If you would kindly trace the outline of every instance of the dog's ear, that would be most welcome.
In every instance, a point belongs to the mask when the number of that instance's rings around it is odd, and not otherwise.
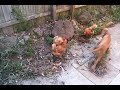
[[[103,28],[102,33],[107,33],[108,32],[108,28]]]

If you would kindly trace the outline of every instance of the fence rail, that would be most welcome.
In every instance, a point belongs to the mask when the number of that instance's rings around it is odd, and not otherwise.
[[[12,7],[18,7],[23,13],[27,18],[27,20],[36,19],[34,18],[46,16],[51,14],[50,7],[51,9],[51,5],[0,5],[0,28],[6,27],[14,24],[18,23],[15,18],[11,13],[12,11]],[[56,11],[57,13],[69,10],[70,9],[70,5],[56,5]],[[75,5],[75,8],[78,8],[82,6],[86,6],[84,5]]]

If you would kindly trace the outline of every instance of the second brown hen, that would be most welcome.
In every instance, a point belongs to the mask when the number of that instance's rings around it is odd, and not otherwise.
[[[94,24],[90,27],[85,29],[84,34],[86,36],[90,36],[94,34],[94,31],[96,27],[97,29],[97,25],[95,24]]]

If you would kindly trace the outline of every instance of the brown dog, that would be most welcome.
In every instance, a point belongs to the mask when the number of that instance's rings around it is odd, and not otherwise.
[[[103,31],[104,33],[104,35],[102,39],[98,44],[97,48],[92,51],[95,52],[96,52],[97,56],[97,60],[95,61],[94,62],[93,66],[91,66],[91,69],[94,73],[95,71],[96,66],[98,63],[98,61],[99,63],[106,52],[109,48],[111,44],[111,35],[106,27]]]

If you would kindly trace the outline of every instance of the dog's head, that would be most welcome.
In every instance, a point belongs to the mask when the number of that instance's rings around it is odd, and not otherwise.
[[[103,35],[104,35],[108,34],[109,30],[108,32],[108,28],[104,28],[102,31]]]

